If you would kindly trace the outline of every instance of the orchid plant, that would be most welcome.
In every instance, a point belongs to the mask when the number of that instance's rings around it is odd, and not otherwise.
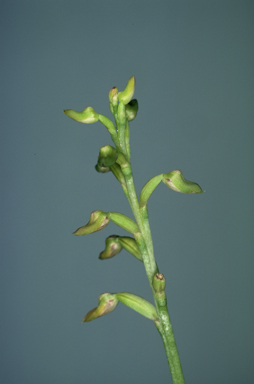
[[[143,263],[152,292],[154,300],[154,305],[138,295],[129,292],[113,293],[104,293],[99,296],[98,306],[87,313],[82,322],[89,322],[113,311],[119,302],[124,304],[154,322],[155,326],[161,336],[164,346],[172,378],[173,384],[184,384],[184,378],[167,306],[167,300],[165,290],[165,277],[159,270],[155,261],[153,245],[148,216],[147,204],[150,196],[161,181],[173,191],[190,194],[200,193],[204,192],[197,183],[187,181],[180,170],[175,170],[155,176],[146,183],[142,189],[138,200],[134,183],[131,164],[130,160],[131,156],[129,140],[129,123],[136,117],[138,110],[138,102],[133,98],[135,87],[135,78],[131,76],[125,89],[119,92],[115,86],[109,91],[109,104],[114,122],[105,116],[98,113],[91,107],[86,107],[83,111],[79,112],[70,109],[64,110],[64,113],[75,121],[87,124],[101,122],[107,129],[115,146],[106,145],[100,148],[96,170],[101,173],[112,172],[120,184],[133,212],[135,221],[121,213],[113,212],[105,212],[98,210],[91,213],[89,222],[75,231],[73,235],[85,235],[102,230],[111,221],[128,232],[132,236],[122,236],[112,235],[107,238],[104,251],[100,253],[99,259],[107,259],[117,255],[123,248],[137,259]]]

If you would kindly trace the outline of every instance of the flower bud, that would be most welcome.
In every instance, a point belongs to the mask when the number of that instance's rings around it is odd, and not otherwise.
[[[137,312],[151,320],[156,321],[158,320],[158,315],[155,307],[149,302],[143,298],[134,294],[125,292],[123,293],[116,293],[115,295],[117,299],[127,306],[131,308]]]
[[[126,108],[126,116],[128,121],[132,121],[136,116],[138,111],[138,101],[135,99],[133,99],[127,104],[125,108]]]
[[[106,146],[101,147],[98,159],[98,165],[101,167],[109,167],[115,163],[117,159],[117,153],[115,148],[109,145],[104,145]]]
[[[118,103],[118,91],[117,87],[114,87],[110,90],[109,95],[109,101],[111,105],[112,103],[112,106],[116,106]]]
[[[118,93],[118,98],[119,102],[121,102],[125,105],[129,103],[132,98],[134,94],[135,88],[135,79],[133,75],[129,80],[125,89],[124,90],[124,91]]]
[[[64,112],[66,115],[74,120],[79,122],[88,124],[97,122],[99,119],[99,114],[95,112],[93,108],[91,107],[86,107],[83,111],[79,112],[70,109],[64,110]]]
[[[156,273],[153,278],[153,287],[155,291],[156,292],[160,292],[164,291],[166,283],[165,279],[163,274],[159,273]]]
[[[112,235],[105,239],[106,246],[104,251],[100,253],[99,258],[101,260],[110,258],[118,254],[122,249],[123,248],[120,243],[118,239],[119,239],[119,236],[113,235]]]
[[[113,311],[117,305],[118,301],[115,294],[106,293],[99,295],[99,303],[97,308],[95,308],[87,313],[82,322],[88,322],[107,314]]]
[[[171,189],[177,192],[184,193],[192,194],[196,193],[200,193],[204,192],[198,184],[187,180],[184,178],[182,172],[179,170],[175,170],[163,175],[162,181]]]
[[[108,212],[107,214],[110,220],[120,227],[133,234],[137,232],[139,230],[137,225],[133,220],[126,216],[120,213],[112,212]]]
[[[94,211],[91,213],[89,222],[84,226],[81,227],[76,230],[73,234],[78,236],[83,235],[85,235],[96,232],[101,230],[108,225],[109,221],[110,221],[107,215],[107,214],[102,211],[98,210],[99,211]]]

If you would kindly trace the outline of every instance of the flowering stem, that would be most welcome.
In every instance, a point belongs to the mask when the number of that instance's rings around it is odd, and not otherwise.
[[[152,238],[149,223],[148,214],[146,206],[140,208],[136,192],[130,163],[129,162],[128,172],[123,172],[125,177],[129,198],[129,200],[132,210],[140,231],[139,235],[135,237],[142,256],[146,272],[152,291],[159,319],[155,324],[162,338],[172,378],[174,384],[184,384],[184,379],[178,352],[173,332],[172,326],[168,312],[165,291],[164,291],[164,298],[158,297],[153,287],[153,277],[158,271],[154,256]]]
[[[172,378],[174,384],[184,384],[184,379],[173,331],[167,307],[167,300],[165,290],[165,277],[159,272],[154,256],[153,243],[150,228],[147,207],[147,203],[151,194],[161,181],[171,189],[177,192],[193,194],[204,192],[199,185],[184,178],[181,170],[175,170],[168,173],[155,176],[146,183],[141,192],[139,201],[135,188],[130,160],[129,129],[129,122],[135,118],[138,110],[138,103],[136,99],[132,99],[135,87],[135,80],[133,76],[128,82],[126,88],[120,92],[114,86],[109,93],[110,110],[114,118],[116,125],[105,116],[97,113],[91,106],[80,112],[72,110],[63,110],[66,115],[79,122],[89,124],[99,121],[106,127],[112,138],[115,148],[108,145],[101,147],[96,170],[103,173],[111,171],[120,183],[132,210],[136,222],[121,213],[113,212],[93,211],[88,224],[77,229],[73,234],[78,235],[84,235],[101,230],[111,221],[134,235],[134,239],[129,237],[110,236],[106,241],[106,250],[100,254],[100,259],[110,258],[119,253],[123,247],[138,259],[143,262],[154,299],[155,306],[138,296],[130,293],[122,293],[114,294],[106,293],[99,296],[99,305],[85,316],[83,321],[87,322],[110,312],[116,307],[118,300],[149,319],[153,320],[162,338]]]

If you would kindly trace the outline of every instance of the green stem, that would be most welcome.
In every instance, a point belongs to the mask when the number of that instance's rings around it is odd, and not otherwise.
[[[136,192],[130,163],[129,162],[127,167],[121,168],[125,177],[129,200],[134,216],[140,230],[140,234],[135,237],[141,253],[149,282],[151,287],[160,321],[155,324],[162,338],[170,369],[172,378],[174,384],[184,384],[184,379],[178,352],[174,336],[171,322],[168,314],[165,291],[163,301],[154,290],[152,285],[153,277],[157,271],[157,266],[154,258],[152,238],[149,223],[147,210],[146,206],[140,208]]]
[[[165,290],[161,292],[158,292],[154,294],[156,306],[159,316],[160,321],[155,324],[162,338],[162,339],[167,357],[168,362],[172,378],[174,384],[183,384],[185,383],[182,369],[178,352],[174,336],[173,330],[168,311],[167,306],[167,302]]]
[[[125,191],[138,227],[139,231],[134,234],[139,250],[142,254],[142,258],[154,299],[157,312],[160,319],[155,324],[162,338],[172,378],[174,384],[184,384],[184,379],[178,352],[168,311],[165,291],[159,292],[155,292],[153,285],[153,279],[158,270],[154,256],[153,245],[148,216],[146,203],[152,191],[147,187],[149,191],[143,196],[145,200],[141,207],[138,200],[134,183],[130,161],[129,138],[129,131],[125,132],[125,128],[129,129],[128,124],[126,128],[125,111],[123,105],[119,103],[118,114],[116,120],[118,131],[118,137],[120,146],[122,150],[118,152],[117,164],[119,164],[125,180],[126,189]],[[155,181],[156,186],[162,179],[160,174]],[[154,185],[152,185],[152,190],[154,189]]]
[[[125,162],[124,165],[122,162],[122,171],[125,178],[127,190],[128,192],[130,205],[140,231],[141,236],[136,236],[136,240],[142,253],[145,267],[149,282],[152,288],[152,280],[154,275],[157,271],[157,266],[154,258],[153,251],[153,247],[147,245],[151,245],[151,242],[147,241],[148,236],[146,236],[145,222],[143,222],[141,213],[140,212],[140,207],[137,196],[135,188],[134,183],[131,166],[129,162]]]

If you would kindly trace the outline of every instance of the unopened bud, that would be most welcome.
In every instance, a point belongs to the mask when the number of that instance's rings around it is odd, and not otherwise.
[[[69,109],[63,111],[66,115],[74,120],[79,122],[88,124],[97,122],[99,119],[99,114],[95,112],[93,108],[91,107],[87,107],[82,111],[80,112]]]
[[[166,283],[165,279],[163,274],[159,273],[157,273],[154,275],[153,282],[153,287],[155,291],[156,292],[160,292],[164,291]]]
[[[116,106],[118,102],[118,91],[117,87],[114,87],[110,90],[109,95],[109,100],[110,104],[113,104],[111,105]]]

